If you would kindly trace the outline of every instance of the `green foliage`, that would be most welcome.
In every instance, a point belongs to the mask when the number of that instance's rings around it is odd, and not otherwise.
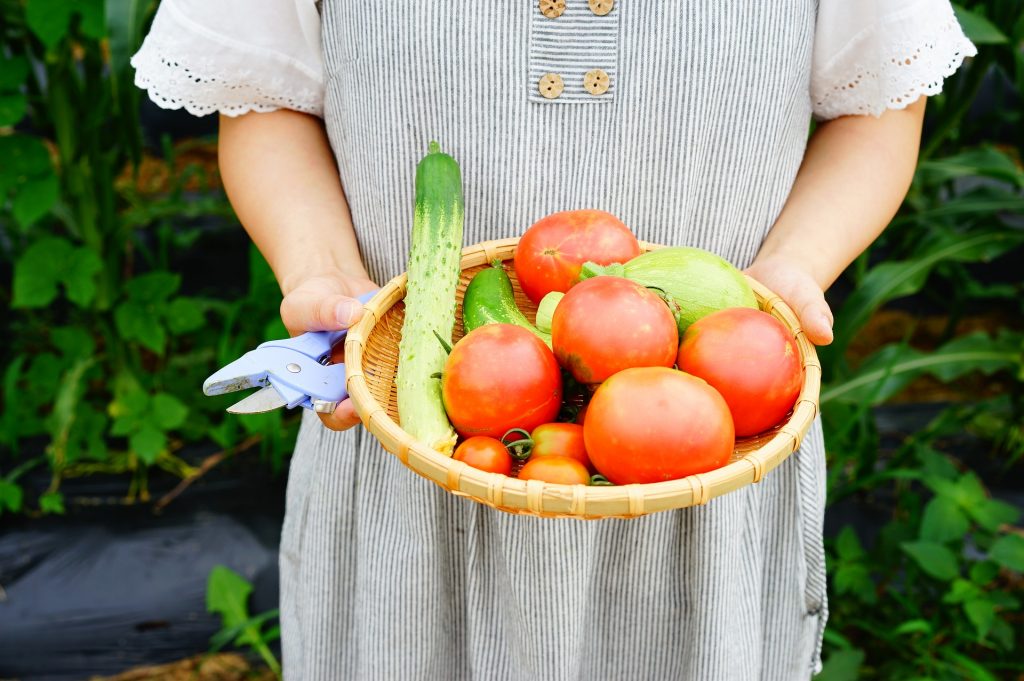
[[[907,486],[897,498],[894,519],[883,529],[874,548],[864,549],[850,526],[843,529],[832,545],[830,568],[833,590],[831,626],[842,625],[843,642],[828,660],[841,670],[851,663],[852,651],[861,652],[862,678],[998,678],[999,658],[1010,660],[1016,648],[1015,627],[1022,606],[1015,588],[1024,570],[1024,540],[1010,529],[1021,518],[1018,509],[989,497],[976,474],[938,463],[934,449],[917,448],[916,466],[906,469],[902,481]],[[921,509],[921,497],[925,489],[933,495]],[[851,641],[859,642],[863,647],[851,647]]]
[[[982,332],[957,338],[929,352],[916,350],[904,344],[887,345],[862,361],[859,367],[842,381],[833,381],[821,394],[822,405],[835,401],[859,404],[879,404],[887,400],[904,388],[913,380],[926,373],[948,382],[970,372],[989,374],[999,371],[1020,372],[1024,364],[1024,335],[1003,330],[994,338]]]
[[[966,431],[991,444],[991,467],[1005,472],[1021,464],[1024,444],[1024,328],[997,321],[1023,317],[1024,285],[1018,277],[992,282],[985,268],[996,261],[1020,263],[1024,257],[1024,170],[1021,163],[1024,136],[1019,107],[1009,104],[1024,93],[1024,4],[1017,0],[997,0],[956,5],[957,16],[980,52],[945,83],[944,93],[929,100],[921,160],[904,207],[877,243],[843,275],[852,292],[836,310],[835,343],[820,350],[824,377],[820,399],[829,458],[828,503],[854,502],[888,516],[872,541],[864,544],[849,525],[829,542],[830,611],[823,672],[816,679],[873,679],[990,680],[1018,677],[1024,670],[1017,638],[1022,617],[1019,587],[1024,561],[1019,509],[990,496],[982,479],[951,443]],[[996,394],[946,408],[928,425],[883,454],[871,407],[890,401],[921,377],[947,384],[987,375]],[[912,328],[903,341],[883,345],[859,360],[851,360],[851,348],[877,311],[911,295],[946,312],[949,323],[940,342],[924,347],[911,344]],[[988,312],[994,322],[989,330],[957,335],[957,323],[971,311]],[[975,97],[988,82],[991,108],[979,106]]]
[[[278,617],[277,609],[254,616],[250,616],[247,602],[253,587],[241,575],[224,566],[219,565],[214,567],[208,578],[206,599],[207,611],[220,614],[222,621],[222,629],[211,638],[211,647],[214,652],[228,645],[250,648],[260,656],[277,677],[282,677],[280,664],[269,647],[269,643],[279,638],[279,630],[277,626],[265,627],[268,623]]]
[[[954,8],[957,18],[968,37],[977,45],[994,44],[1004,44],[1008,42],[1007,36],[1003,33],[983,15],[966,9],[962,6],[954,4]]]
[[[12,308],[41,308],[49,306],[58,297],[58,284],[62,285],[67,299],[80,307],[88,307],[96,294],[96,277],[103,268],[103,264],[98,255],[84,246],[74,247],[68,240],[58,237],[44,237],[33,242],[15,263],[13,287]]]
[[[177,456],[184,444],[212,439],[231,452],[244,438],[255,436],[276,468],[294,437],[296,418],[274,413],[243,421],[223,417],[227,399],[208,400],[199,393],[204,377],[265,338],[268,330],[285,335],[276,320],[279,295],[268,268],[253,248],[248,291],[181,294],[183,285],[196,292],[211,285],[200,280],[189,282],[172,270],[172,260],[218,234],[189,224],[198,218],[217,217],[227,226],[235,221],[221,190],[214,189],[202,170],[191,166],[173,175],[161,193],[142,193],[137,185],[142,148],[138,115],[140,94],[128,61],[139,45],[155,4],[136,0],[0,0],[0,127],[0,143],[0,260],[12,274],[9,287],[0,288],[11,309],[4,326],[0,424],[0,512],[63,513],[66,506],[60,483],[68,477],[93,473],[128,474],[127,498],[147,500],[150,466],[184,477],[194,470]],[[48,466],[52,479],[46,489],[23,489],[25,472]],[[164,147],[167,165],[175,165],[174,148]],[[208,187],[201,195],[186,189],[190,184]]]
[[[58,179],[54,172],[47,150],[39,138],[20,134],[14,134],[0,137],[0,157],[6,161],[0,167],[0,205],[8,201],[10,213],[19,229],[23,232],[52,209],[58,198]],[[23,78],[28,73],[20,68],[12,72],[16,75],[21,74]],[[20,116],[25,112],[23,104],[18,110]],[[17,63],[28,63],[23,57]]]
[[[836,314],[834,342],[823,352],[831,358],[845,351],[853,338],[875,312],[886,302],[916,293],[922,289],[934,267],[943,262],[987,262],[1024,242],[1024,234],[1009,228],[988,230],[973,230],[966,232],[951,229],[934,235],[926,247],[915,249],[906,260],[888,260],[877,265],[860,278],[857,288]],[[1019,206],[1024,211],[1024,197]]]
[[[0,516],[4,511],[13,512],[17,512],[21,510],[23,501],[23,495],[22,488],[14,482],[7,480],[0,480]]]
[[[856,681],[859,677],[860,668],[863,663],[865,655],[862,650],[846,648],[833,653],[824,665],[821,673],[815,677],[816,681]]]

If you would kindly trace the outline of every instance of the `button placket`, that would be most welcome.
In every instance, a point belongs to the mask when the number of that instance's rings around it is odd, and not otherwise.
[[[540,103],[605,103],[614,100],[616,86],[619,40],[619,16],[621,9],[614,0],[539,0],[531,16],[529,56],[529,100]]]

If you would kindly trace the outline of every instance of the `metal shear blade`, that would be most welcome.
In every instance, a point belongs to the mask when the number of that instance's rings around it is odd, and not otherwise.
[[[286,402],[281,396],[278,391],[271,386],[267,386],[249,395],[227,408],[227,412],[235,414],[249,414],[262,413],[270,411],[286,406]]]

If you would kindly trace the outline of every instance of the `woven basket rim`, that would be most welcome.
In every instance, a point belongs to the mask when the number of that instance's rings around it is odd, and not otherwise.
[[[386,408],[372,396],[364,371],[364,351],[371,333],[390,308],[404,297],[406,278],[405,272],[390,280],[364,307],[364,317],[349,330],[345,346],[348,391],[364,427],[406,466],[451,492],[508,512],[551,517],[600,518],[609,517],[630,518],[650,513],[708,503],[710,499],[759,481],[797,449],[818,412],[821,370],[814,346],[808,341],[794,313],[781,298],[755,279],[744,275],[757,296],[760,308],[781,320],[795,336],[804,371],[804,383],[791,415],[777,427],[757,438],[769,438],[756,449],[713,471],[657,483],[611,486],[565,485],[523,480],[476,469],[417,442],[390,417]],[[519,239],[510,238],[469,245],[462,250],[462,269],[511,258]],[[640,241],[643,251],[658,249],[660,245]]]

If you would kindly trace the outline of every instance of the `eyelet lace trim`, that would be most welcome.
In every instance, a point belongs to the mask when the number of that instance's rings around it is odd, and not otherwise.
[[[900,40],[882,39],[881,43],[887,46],[887,52],[880,59],[866,61],[863,54],[871,52],[863,43],[873,41],[871,34],[863,33],[853,40],[834,61],[812,80],[811,93],[815,116],[823,120],[845,115],[871,114],[877,117],[887,109],[904,109],[924,95],[934,95],[941,92],[944,80],[959,68],[965,57],[977,55],[977,49],[965,36],[951,9],[946,4],[946,11],[925,22],[920,15],[908,18],[908,22],[916,22],[912,29],[905,24],[892,32],[900,34]]]
[[[222,58],[203,57],[201,51],[179,44],[166,43],[156,32],[152,32],[130,62],[136,70],[135,85],[148,91],[151,100],[164,109],[185,109],[193,115],[202,116],[218,111],[228,116],[237,116],[251,111],[266,112],[284,108],[322,116],[322,90],[312,78],[282,61],[282,68],[266,68],[266,58],[253,59],[243,54],[228,62]]]

